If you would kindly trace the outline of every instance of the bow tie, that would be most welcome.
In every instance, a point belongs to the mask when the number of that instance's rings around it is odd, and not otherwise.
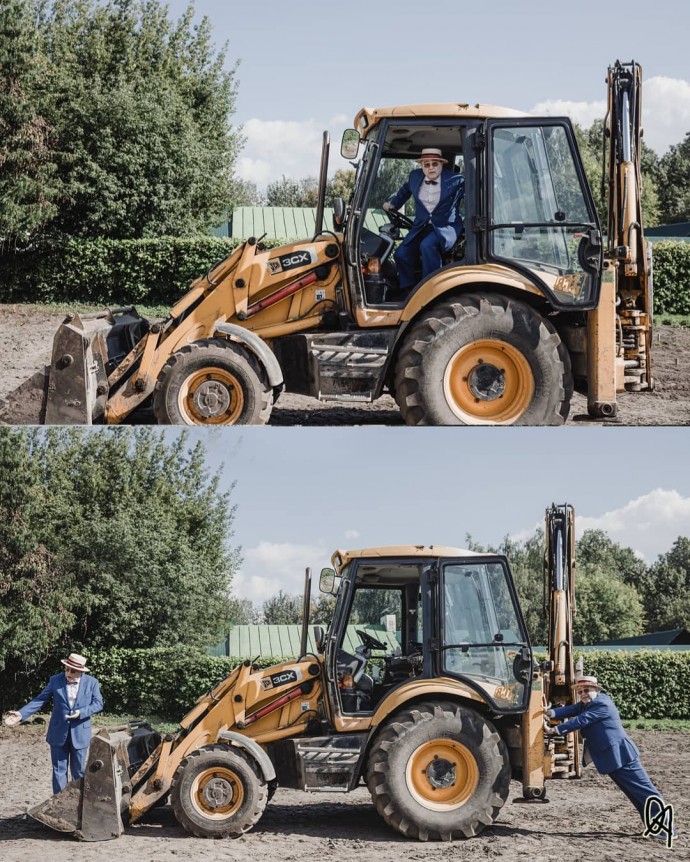
[[[438,181],[436,180],[424,180],[424,184],[430,185],[434,185],[438,184]]]

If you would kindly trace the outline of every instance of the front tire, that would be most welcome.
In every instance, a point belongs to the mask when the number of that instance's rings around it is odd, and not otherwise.
[[[396,364],[395,381],[396,400],[406,423],[412,425],[482,425],[486,424],[519,425],[560,425],[567,419],[573,387],[569,355],[554,326],[524,302],[496,294],[468,295],[441,303],[426,312],[411,328],[404,341]]]
[[[212,746],[192,751],[182,762],[175,773],[171,786],[170,801],[177,820],[191,834],[204,838],[236,838],[251,829],[261,817],[268,801],[268,788],[248,759],[224,746]]]
[[[272,407],[271,391],[261,378],[258,362],[235,344],[221,339],[210,339],[189,344],[172,354],[161,371],[154,390],[153,405],[154,413],[159,424],[206,426],[264,424],[268,421]]]
[[[367,766],[367,784],[377,811],[389,825],[406,836],[423,840],[447,840],[474,836],[494,822],[508,795],[511,773],[507,747],[490,723],[473,710],[450,702],[418,704],[393,717],[382,729],[373,744]]]

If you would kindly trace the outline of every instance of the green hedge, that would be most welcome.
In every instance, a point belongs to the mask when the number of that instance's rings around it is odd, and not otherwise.
[[[660,651],[643,651],[638,653],[616,652],[586,653],[583,657],[585,672],[596,676],[603,687],[612,697],[623,719],[649,718],[690,719],[690,652]]]
[[[187,290],[191,282],[229,254],[238,244],[237,240],[206,236],[185,239],[169,238],[138,240],[69,240],[60,244],[46,245],[26,251],[0,256],[0,302],[50,302],[87,303],[116,306],[138,304],[171,306]],[[266,242],[267,247],[280,243]]]
[[[665,241],[653,245],[653,266],[654,308],[655,314],[663,313],[684,315],[690,313],[690,243]]]
[[[210,656],[181,647],[149,649],[116,649],[88,653],[90,671],[100,680],[107,713],[143,716],[156,715],[176,721],[186,714],[200,696],[207,692],[239,663],[238,659]],[[690,719],[690,652],[643,651],[637,653],[601,652],[584,654],[585,672],[596,676],[617,705],[623,718]],[[58,671],[59,665],[18,683],[6,678],[0,679],[3,689],[3,709],[16,708],[39,691],[49,675]],[[255,662],[261,667],[267,667],[290,659],[277,657],[262,657]]]
[[[22,252],[0,256],[0,302],[36,302],[89,303],[99,305],[121,305],[138,304],[170,306],[185,292],[191,282],[228,254],[237,244],[237,240],[205,236],[187,239],[163,238],[140,240],[69,240],[61,244],[45,245]],[[690,314],[690,243],[662,242],[653,246],[654,266],[655,314]],[[291,240],[264,240],[266,247],[275,247]]]

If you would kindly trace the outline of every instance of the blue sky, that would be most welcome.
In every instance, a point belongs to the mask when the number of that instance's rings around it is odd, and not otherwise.
[[[243,547],[244,563],[235,584],[236,593],[257,603],[279,591],[300,593],[305,565],[317,571],[328,562],[333,549],[404,543],[430,543],[463,546],[466,533],[482,544],[497,544],[503,536],[528,537],[543,520],[544,510],[552,502],[575,505],[578,535],[586,528],[604,528],[613,539],[633,548],[649,562],[668,549],[678,535],[690,535],[690,475],[687,428],[427,428],[353,428],[254,428],[190,431],[192,439],[201,438],[207,447],[209,469],[220,474],[223,489],[236,482],[232,497],[237,506],[233,543]],[[167,429],[166,435],[181,433],[176,429]]]
[[[310,0],[265,0],[257,6],[235,0],[195,0],[196,17],[209,16],[217,46],[228,42],[228,67],[240,60],[236,122],[244,124],[247,141],[237,172],[261,185],[284,174],[299,177],[317,173],[321,131],[328,127],[335,142],[360,107],[435,101],[481,101],[539,113],[569,114],[586,125],[604,113],[606,69],[615,59],[640,61],[645,74],[644,115],[647,142],[661,153],[690,130],[690,53],[686,44],[690,25],[690,4],[685,0],[664,0],[657,4],[642,0],[565,3],[548,0],[491,0],[482,4],[460,0],[437,0],[429,6],[407,0],[349,0],[339,3]],[[172,0],[168,7],[176,19],[187,6],[186,0]],[[337,153],[332,156],[332,169],[346,166]]]

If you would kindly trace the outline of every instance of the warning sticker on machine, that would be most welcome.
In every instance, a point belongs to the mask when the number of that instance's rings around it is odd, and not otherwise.
[[[262,679],[261,683],[264,690],[268,690],[295,682],[299,680],[300,676],[296,670],[286,670],[273,674]]]
[[[309,265],[315,263],[317,259],[316,250],[311,247],[298,249],[288,254],[285,254],[269,259],[267,265],[270,273],[273,275],[289,270]]]

